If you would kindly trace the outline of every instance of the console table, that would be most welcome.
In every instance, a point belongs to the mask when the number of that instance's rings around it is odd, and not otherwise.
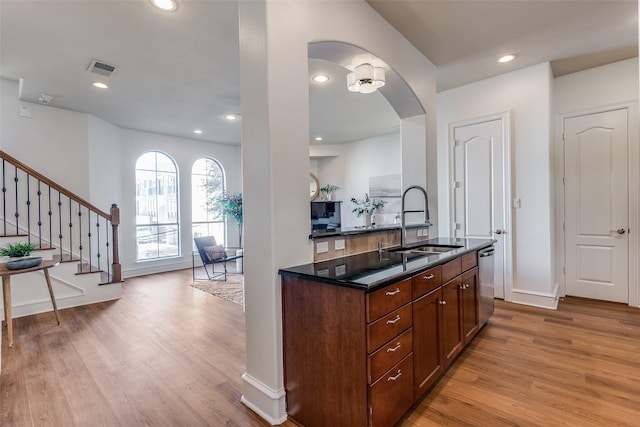
[[[49,269],[59,264],[57,261],[48,260],[44,260],[39,266],[16,270],[8,270],[4,264],[0,264],[0,275],[2,278],[3,291],[4,309],[5,320],[7,327],[8,348],[13,348],[13,334],[12,315],[11,292],[11,276],[25,273],[38,271],[42,270],[44,274],[48,288],[57,322],[60,325],[60,320],[49,274]]]

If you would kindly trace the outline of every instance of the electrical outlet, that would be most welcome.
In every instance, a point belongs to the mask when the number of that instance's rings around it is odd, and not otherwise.
[[[342,276],[342,275],[346,274],[346,266],[344,265],[339,265],[335,267],[335,273],[336,277]]]
[[[318,242],[316,245],[316,253],[321,254],[319,253],[324,253],[328,252],[328,242],[324,241],[326,242]]]
[[[341,250],[345,249],[345,241],[344,239],[334,240],[334,249],[337,250]]]

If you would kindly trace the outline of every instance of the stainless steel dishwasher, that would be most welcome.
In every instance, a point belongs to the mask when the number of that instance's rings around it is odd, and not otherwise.
[[[479,326],[482,327],[487,321],[494,311],[494,247],[492,246],[487,248],[483,249],[478,252],[479,264]]]

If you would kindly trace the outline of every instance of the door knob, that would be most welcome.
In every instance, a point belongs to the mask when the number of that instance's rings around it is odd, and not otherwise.
[[[499,229],[496,229],[496,230],[492,232],[498,235],[502,234],[506,231]]]
[[[625,234],[626,230],[623,228],[619,228],[621,229],[617,229],[616,232],[621,235],[624,234]]]

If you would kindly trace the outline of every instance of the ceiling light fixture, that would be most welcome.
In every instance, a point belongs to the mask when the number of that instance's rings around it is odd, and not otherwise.
[[[104,83],[100,82],[94,82],[92,85],[97,88],[103,89],[107,89],[108,87],[108,85]]]
[[[312,77],[312,80],[317,83],[325,83],[329,81],[329,76],[323,74],[319,74]]]
[[[172,0],[150,0],[151,4],[155,6],[155,7],[164,11],[175,11],[177,7],[177,5],[176,1]]]
[[[226,114],[225,113],[224,118],[229,121],[234,121],[238,119],[239,117],[239,115],[235,114]]]
[[[378,67],[373,67],[369,62],[355,67],[354,71],[350,72],[347,76],[347,80],[348,90],[352,92],[371,93],[375,91],[379,88],[385,85],[385,73],[384,68]]]
[[[200,129],[196,129],[192,132],[194,133],[197,134],[201,134],[204,132]]]
[[[40,103],[45,104],[50,104],[53,98],[53,96],[43,93],[41,93],[38,99]]]
[[[511,61],[515,59],[518,56],[515,54],[506,54],[498,59],[498,62],[501,63],[506,63]]]

